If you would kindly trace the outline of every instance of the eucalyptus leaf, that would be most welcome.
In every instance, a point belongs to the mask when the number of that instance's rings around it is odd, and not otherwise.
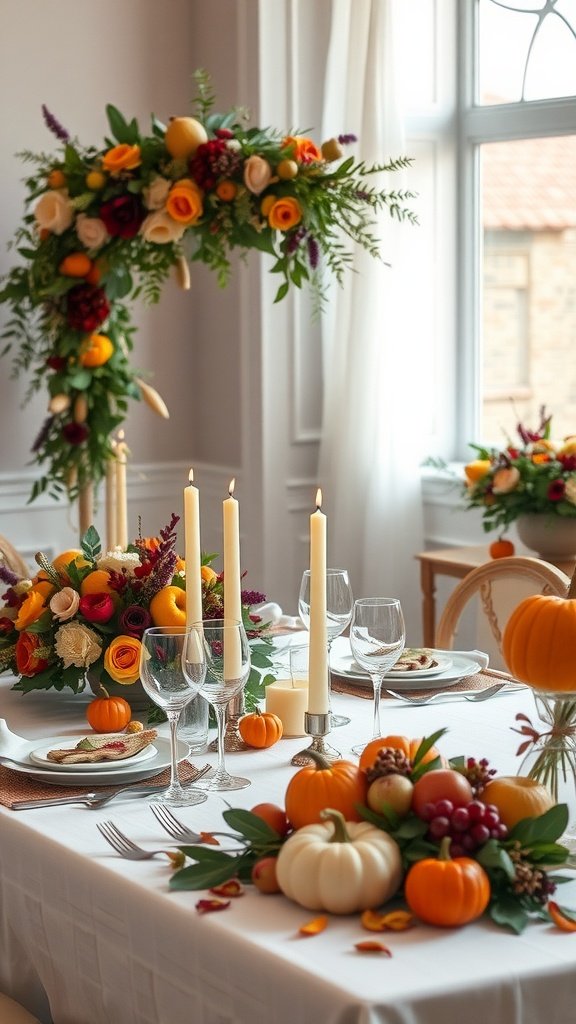
[[[529,921],[529,917],[525,909],[512,896],[499,894],[489,907],[489,915],[495,923],[501,926],[508,927],[518,934],[522,933]]]

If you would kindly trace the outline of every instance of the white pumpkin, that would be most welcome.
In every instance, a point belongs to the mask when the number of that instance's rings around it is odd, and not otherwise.
[[[366,822],[345,822],[339,811],[325,810],[322,816],[326,818],[326,822],[304,826],[287,839],[280,851],[277,861],[277,879],[282,892],[290,899],[308,909],[323,910],[336,914],[346,914],[378,907],[392,897],[399,888],[403,875],[401,856],[397,843],[385,832]]]

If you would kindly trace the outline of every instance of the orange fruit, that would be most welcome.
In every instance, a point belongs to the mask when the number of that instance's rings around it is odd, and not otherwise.
[[[85,180],[87,188],[93,191],[101,190],[105,186],[107,179],[105,175],[101,171],[93,170],[88,173]]]
[[[464,467],[465,474],[469,482],[475,483],[482,479],[490,470],[491,466],[491,462],[487,460],[478,459],[471,462]]]
[[[110,575],[106,570],[98,569],[91,573],[83,579],[79,589],[82,596],[89,594],[106,593],[115,594],[109,583]]]
[[[521,776],[498,776],[490,781],[482,791],[482,801],[486,804],[494,804],[498,809],[501,821],[510,829],[523,819],[530,817],[537,817],[543,814],[556,803],[546,787],[532,778]]]
[[[202,580],[208,583],[212,583],[216,579],[218,574],[208,565],[203,565],[201,568],[201,576]]]
[[[184,626],[186,622],[186,593],[182,588],[174,586],[165,586],[152,599],[150,603],[150,613],[155,626]]]
[[[285,811],[279,806],[272,803],[260,803],[251,808],[251,813],[262,819],[267,824],[282,836],[286,835],[290,829],[290,826]]]
[[[50,188],[55,189],[62,188],[66,183],[66,178],[63,172],[59,168],[55,168],[50,171],[47,178],[47,182]]]
[[[276,169],[278,177],[284,180],[291,180],[298,176],[298,165],[295,160],[285,159],[280,161]]]
[[[208,137],[204,126],[193,117],[175,117],[170,119],[165,134],[165,144],[171,156],[177,159],[187,159],[195,154],[199,145],[208,142]]]
[[[89,273],[92,267],[92,262],[86,254],[81,252],[76,252],[68,255],[62,260],[58,268],[60,273],[65,276],[83,278]]]
[[[91,334],[82,345],[79,358],[81,365],[91,368],[95,368],[104,365],[111,357],[114,351],[114,346],[112,342],[106,335],[100,334]]]
[[[228,202],[233,200],[237,193],[237,187],[235,183],[228,180],[224,180],[217,185],[216,189],[216,193],[221,200]]]
[[[421,738],[408,738],[404,736],[399,736],[392,735],[378,738],[369,742],[362,752],[359,764],[360,768],[367,770],[374,764],[381,748],[390,747],[401,751],[412,761],[416,753],[421,742]],[[440,756],[439,751],[434,746],[423,756],[422,763],[428,763]]]

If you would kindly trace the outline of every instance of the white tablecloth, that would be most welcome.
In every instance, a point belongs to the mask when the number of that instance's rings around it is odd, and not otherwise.
[[[63,1024],[437,1024],[543,1024],[573,1024],[576,1016],[576,935],[568,935],[545,923],[531,924],[520,937],[500,929],[486,919],[462,929],[442,930],[422,925],[405,933],[385,935],[393,958],[357,954],[353,943],[368,937],[357,917],[331,918],[327,930],[314,938],[299,938],[297,928],[314,915],[278,896],[265,896],[251,889],[225,912],[200,916],[194,908],[200,893],[169,891],[170,870],[163,859],[135,863],[122,860],[111,851],[96,829],[96,822],[111,818],[136,841],[158,847],[169,844],[145,801],[123,798],[98,811],[79,807],[16,811],[0,808],[1,906],[0,987],[21,1000],[46,1023]],[[531,695],[525,691],[473,705],[462,700],[409,709],[386,702],[383,711],[383,731],[420,736],[446,725],[450,730],[440,745],[447,755],[487,756],[500,773],[515,773],[518,736],[511,731],[517,710],[536,718]],[[84,728],[82,700],[51,693],[19,695],[0,683],[0,712],[14,732],[33,738]],[[253,779],[251,788],[224,796],[234,806],[249,807],[265,799],[282,804],[285,787],[294,770],[289,761],[303,741],[283,740],[269,750],[228,755],[228,767]],[[334,731],[330,739],[346,757],[353,743],[371,734],[371,703],[357,698],[336,696],[334,710],[352,715],[352,724]],[[191,826],[205,830],[221,826],[224,799],[213,795],[202,805],[177,812]],[[576,885],[562,889],[561,903],[576,906]]]

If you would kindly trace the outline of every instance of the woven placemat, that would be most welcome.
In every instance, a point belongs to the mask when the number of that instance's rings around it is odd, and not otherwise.
[[[80,796],[85,792],[90,792],[96,790],[108,791],[123,788],[127,784],[90,786],[72,786],[48,784],[0,765],[0,804],[11,809],[13,803],[22,800],[39,800],[57,797]],[[158,774],[146,780],[134,782],[134,786],[142,787],[164,785],[168,786],[170,779],[170,768],[165,768]],[[181,761],[178,766],[179,779],[182,783],[192,781],[197,773],[197,769],[187,761]]]
[[[513,684],[517,681],[499,671],[487,669],[479,673],[469,676],[449,687],[445,687],[446,691],[453,693],[482,690],[492,686],[496,681]],[[331,673],[331,689],[335,692],[360,697],[364,699],[373,700],[373,691],[371,686]],[[425,689],[403,689],[399,693],[408,697],[423,698],[429,696],[437,692],[437,688]],[[382,700],[392,700],[396,699],[383,690],[381,696]],[[392,682],[391,689],[396,689]]]

